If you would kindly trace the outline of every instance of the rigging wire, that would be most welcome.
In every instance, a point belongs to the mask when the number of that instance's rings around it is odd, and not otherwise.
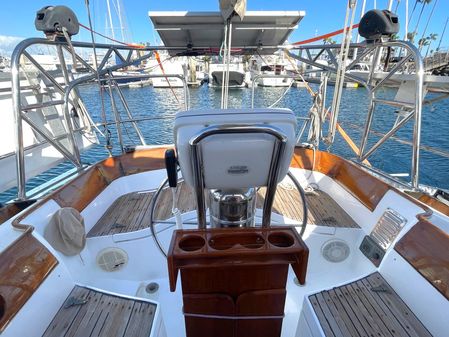
[[[220,49],[220,53],[224,54],[223,61],[222,85],[221,98],[221,108],[226,110],[228,106],[229,84],[229,67],[231,56],[232,27],[232,23],[230,18],[228,18],[224,27],[224,40]]]
[[[300,73],[296,66],[292,61],[288,54],[286,52],[285,55],[290,63],[295,69],[294,71],[297,76],[304,82],[307,90],[313,98],[316,94],[308,84],[307,82]],[[287,93],[291,88],[294,82],[293,78],[291,83],[280,97],[276,102],[269,106],[269,109],[273,107],[280,102],[280,101]],[[257,53],[260,58],[265,65],[271,68],[271,67],[268,63],[260,53],[258,50]]]
[[[434,4],[428,18],[424,29],[421,37],[420,41],[423,41],[431,18],[432,18],[435,8],[438,2],[438,0],[435,0]],[[419,48],[421,49],[424,45],[423,43],[420,43]],[[430,43],[432,42],[431,40]]]
[[[231,60],[231,55],[232,35],[232,23],[231,19],[227,19],[229,20],[229,24],[227,48],[227,55],[226,74],[226,78],[225,97],[225,106],[226,110],[228,108],[229,90],[229,78],[230,74],[229,73],[230,69],[229,68]]]
[[[103,96],[103,90],[100,79],[98,71],[98,64],[95,45],[94,34],[95,34],[113,42],[126,46],[143,49],[145,46],[141,44],[137,44],[120,41],[114,38],[109,37],[96,31],[92,27],[92,23],[90,13],[89,4],[89,0],[85,0],[88,13],[89,23],[89,27],[80,23],[80,26],[90,32],[93,45],[95,61],[95,67],[97,71],[97,79],[99,84],[102,107],[102,117],[104,124],[105,128],[107,129],[107,124]],[[178,104],[181,104],[173,88],[170,83],[163,67],[163,63],[173,58],[173,55],[161,61],[159,53],[156,51],[153,52],[157,61],[158,65],[155,66],[148,69],[147,70],[151,71],[159,66],[165,79],[167,82],[171,91],[175,98]],[[111,132],[107,130],[105,132],[107,138],[106,141],[107,145],[105,146],[109,149],[112,149],[110,138]]]
[[[396,14],[398,10],[400,2],[400,0],[397,0],[397,1],[394,12]],[[409,0],[405,0],[407,1]]]
[[[340,103],[344,84],[346,68],[346,62],[349,57],[349,48],[350,46],[352,29],[355,16],[356,8],[357,4],[357,0],[348,0],[348,6],[346,12],[344,30],[343,43],[341,44],[339,62],[335,83],[335,88],[333,100],[332,105],[332,113],[331,117],[329,130],[327,138],[327,142],[330,144],[334,141],[336,125],[338,118]]]
[[[436,49],[436,51],[439,51],[441,46],[442,41],[446,31],[447,26],[449,19],[449,17],[447,17],[445,23],[442,33],[440,37],[440,39],[438,45]]]
[[[95,31],[93,29],[86,26],[80,23],[80,26],[90,31],[92,35],[93,34],[96,34],[104,38],[116,43],[126,46],[143,49],[145,46],[141,44],[128,43],[126,42],[120,41],[114,38],[109,37],[105,35]],[[174,57],[172,56],[170,57],[161,62],[160,56],[158,52],[154,50],[154,54],[158,63],[158,65],[161,69],[163,75],[168,84],[170,89],[176,100],[179,105],[181,103],[180,102],[170,82],[167,77],[164,69],[162,64],[166,61],[171,59]],[[151,70],[157,67],[158,66],[156,66],[149,70]]]
[[[305,40],[293,43],[294,46],[308,44],[314,42],[320,41],[328,38],[331,37],[344,33],[347,28],[345,26],[345,28],[335,31],[329,33]],[[359,24],[353,24],[350,28],[350,30],[355,29],[359,27]]]
[[[294,82],[294,80],[292,80],[290,84],[280,97],[279,97],[277,101],[276,101],[267,108],[272,108],[278,104],[285,96],[287,93],[291,88]]]
[[[413,38],[417,33],[418,31],[418,27],[424,10],[425,6],[427,3],[427,1],[417,0],[417,2],[422,2],[422,5],[421,10],[418,17],[415,28],[412,34]],[[415,2],[415,6],[416,8],[416,4]]]
[[[318,93],[321,92],[323,83],[322,83],[318,92],[314,92],[308,83],[303,77],[300,73],[296,65],[292,60],[290,56],[286,53],[287,60],[290,62],[295,69],[296,74],[298,75],[305,84],[307,90],[311,96],[313,100],[313,105],[309,112],[309,117],[311,120],[311,128],[309,134],[308,139],[317,145],[320,138],[320,133],[321,133],[319,125],[325,120],[323,119],[329,119],[329,115],[330,111],[324,107],[323,108],[325,111],[325,115],[321,116],[315,112],[319,105],[323,103],[324,98]],[[350,136],[346,132],[341,125],[337,121],[336,125],[336,129],[352,150],[358,155],[360,154],[360,150]],[[261,54],[258,51],[258,56],[261,58],[262,62],[269,66],[268,64]],[[371,166],[368,160],[364,160],[364,164]],[[314,145],[313,150],[315,151],[316,147]],[[285,95],[287,91],[286,91],[281,98]],[[281,100],[279,99],[275,104]]]
[[[94,64],[98,83],[101,105],[101,115],[103,120],[104,126],[104,132],[106,135],[106,145],[105,147],[109,153],[110,156],[112,156],[112,144],[110,140],[111,134],[108,128],[107,123],[105,107],[104,101],[104,97],[103,88],[102,88],[100,75],[98,71],[98,63],[95,40],[94,33],[92,26],[92,22],[90,10],[89,0],[85,0],[85,5],[87,12],[89,24],[89,29],[93,48],[94,58]]]
[[[225,25],[224,30],[224,39],[221,45],[219,54],[222,58],[222,64],[223,68],[222,75],[222,79],[221,98],[221,109],[225,108],[224,107],[224,102],[225,82],[225,76],[226,78],[225,70],[226,54],[227,56],[226,47],[226,43],[228,31],[228,25]]]
[[[304,78],[300,72],[296,64],[296,62],[295,64],[289,54],[286,51],[284,54],[287,58],[288,62],[291,64],[294,69],[295,74],[298,75],[298,76],[305,85],[306,88],[310,95],[313,97],[317,95],[317,93],[313,91],[309,84]]]
[[[95,34],[113,42],[126,46],[137,48],[145,48],[145,46],[141,44],[129,43],[118,40],[105,35],[98,32],[92,29],[92,26],[89,22],[89,27],[80,23],[79,24],[80,26],[85,29],[91,32],[91,34]],[[88,3],[88,0],[85,1]],[[90,17],[89,20],[90,22]]]
[[[165,79],[167,82],[171,91],[175,98],[178,104],[180,104],[180,102],[174,90],[165,73],[165,71],[162,64],[158,51],[154,51],[154,54],[156,59],[163,74]]]
[[[91,127],[94,127],[103,137],[103,134],[94,124],[86,110],[86,109],[82,101],[78,98],[79,94],[77,93],[74,98],[74,103],[75,101],[79,109],[78,114],[83,121],[85,126],[88,128],[87,132],[91,133]],[[77,56],[76,51],[72,43],[71,38],[68,33],[67,28],[63,25],[62,31],[68,45],[68,49],[71,55],[72,59],[72,71],[69,73],[73,81],[73,71],[77,73]],[[73,104],[72,104],[74,111],[78,111]],[[63,53],[61,57],[64,57]]]

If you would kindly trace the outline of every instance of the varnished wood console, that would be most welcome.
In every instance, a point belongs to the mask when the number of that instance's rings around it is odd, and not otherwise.
[[[220,337],[250,337],[254,336],[279,337],[281,332],[286,292],[286,283],[289,265],[291,265],[300,283],[304,283],[307,269],[308,249],[294,228],[288,227],[270,228],[179,230],[174,232],[169,250],[168,259],[170,286],[171,291],[175,291],[178,271],[181,272],[185,321],[187,337],[211,336]]]

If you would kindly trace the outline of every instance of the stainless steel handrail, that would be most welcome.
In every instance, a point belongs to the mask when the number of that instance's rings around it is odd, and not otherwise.
[[[270,226],[271,216],[271,211],[275,196],[281,156],[283,154],[287,141],[287,137],[283,134],[281,130],[275,127],[266,125],[214,125],[204,129],[197,135],[191,138],[189,142],[192,150],[192,162],[194,181],[194,188],[196,195],[198,219],[198,225],[199,229],[206,229],[206,214],[204,192],[205,187],[204,182],[203,167],[203,161],[201,151],[201,141],[213,135],[224,134],[253,133],[272,135],[276,140],[272,156],[267,183],[267,189],[263,208],[262,227],[266,227]]]

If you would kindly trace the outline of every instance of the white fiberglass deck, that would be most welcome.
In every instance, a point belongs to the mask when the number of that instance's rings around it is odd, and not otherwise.
[[[318,190],[308,196],[312,204],[312,211],[309,215],[309,223],[303,238],[310,251],[306,283],[303,287],[296,284],[294,272],[290,270],[287,283],[287,294],[282,336],[295,336],[305,296],[321,290],[357,279],[375,271],[375,267],[367,261],[358,248],[359,243],[365,234],[345,211],[338,206],[326,192]],[[135,270],[133,280],[127,279],[125,274],[119,278],[112,278],[101,272],[101,276],[95,273],[86,275],[85,283],[106,290],[131,296],[145,297],[159,303],[165,322],[167,336],[185,336],[184,319],[182,312],[182,291],[179,283],[175,294],[169,291],[168,273],[165,259],[154,244],[148,228],[144,227],[135,232],[122,233],[123,228],[118,228],[108,234],[103,233],[96,237],[92,236],[88,239],[89,245],[96,248],[90,253],[94,253],[113,244],[126,251],[129,257],[146,256],[138,261],[130,259],[128,268]],[[272,224],[298,223],[302,220],[299,199],[295,209],[289,209],[288,204],[294,202],[296,191],[291,191],[287,181],[280,185],[275,203],[272,218]],[[321,254],[322,245],[333,240],[342,240],[350,246],[350,256],[341,263],[328,262]],[[164,222],[156,226],[159,232],[158,237],[167,251],[174,227],[173,219],[165,219],[164,212],[158,209]],[[196,228],[196,211],[184,200],[180,200],[181,208],[186,211],[183,216],[186,228]],[[160,289],[154,294],[148,295],[143,289],[150,282],[158,282]],[[328,211],[337,218],[337,222],[322,221],[329,217]],[[136,280],[136,272],[139,268],[143,277]],[[261,221],[261,211],[257,210],[257,223]],[[161,195],[161,206],[171,204],[164,202],[165,198]],[[104,222],[104,215],[95,225]],[[318,200],[327,204],[316,206]],[[192,195],[184,190],[188,200]],[[105,215],[114,210],[109,209],[103,214]],[[327,205],[329,209],[323,212]]]
[[[299,286],[294,283],[295,276],[291,268],[289,273],[287,287],[287,295],[283,328],[283,337],[292,336],[296,333],[296,329],[302,308],[304,297],[312,293],[357,279],[375,271],[375,266],[366,263],[365,258],[358,249],[357,244],[364,235],[362,229],[346,228],[336,228],[311,225],[306,231],[303,238],[309,248],[310,252],[307,277],[305,286]],[[105,279],[99,280],[95,278],[90,279],[89,283],[96,287],[105,288],[110,291],[133,296],[138,295],[147,297],[160,303],[168,336],[185,336],[184,321],[182,314],[182,290],[178,279],[177,291],[173,294],[169,290],[169,286],[166,261],[153,243],[151,237],[137,242],[122,242],[120,246],[125,249],[131,255],[137,254],[144,249],[146,250],[147,261],[152,270],[151,273],[152,277],[141,281]],[[321,254],[321,247],[330,240],[343,240],[350,244],[351,253],[348,259],[340,263],[333,263],[324,259]],[[159,233],[159,238],[165,247],[168,248],[174,226]],[[151,282],[157,282],[160,287],[158,292],[153,295],[148,295],[143,290],[143,286]],[[283,219],[279,215],[273,214],[273,220],[282,223]],[[193,212],[190,217],[196,217]],[[171,322],[166,322],[168,317]]]
[[[362,205],[341,186],[331,179],[319,173],[312,173],[299,169],[291,169],[303,187],[311,185],[324,193],[342,208],[358,227],[334,227],[331,222],[325,226],[314,225],[309,223],[303,237],[310,253],[305,286],[297,286],[294,273],[290,270],[287,282],[287,293],[282,333],[282,337],[322,336],[318,321],[314,319],[308,299],[310,295],[358,280],[378,270],[397,292],[403,274],[412,279],[415,275],[407,264],[393,251],[386,256],[379,270],[359,250],[360,244],[366,234],[370,232],[383,212],[390,207],[407,217],[407,226],[412,226],[416,221],[416,214],[423,211],[405,199],[401,199],[393,192],[387,193],[373,212]],[[79,256],[67,257],[52,250],[60,262],[61,267],[71,276],[65,277],[65,288],[72,289],[74,284],[89,287],[114,294],[147,299],[157,304],[161,315],[156,315],[158,327],[165,326],[166,337],[185,337],[184,318],[182,312],[182,296],[180,283],[174,293],[169,292],[167,261],[155,245],[149,228],[145,227],[134,231],[88,237],[86,247]],[[165,176],[165,170],[157,170],[123,177],[114,181],[82,211],[88,232],[92,229],[117,199],[130,193],[154,191]],[[425,309],[418,305],[426,298],[435,298],[435,308],[443,309],[445,304],[432,295],[433,288],[426,287],[426,283],[418,279],[414,282],[419,290],[402,287],[398,293],[434,336],[445,327],[445,322],[434,315],[428,316]],[[96,259],[99,253],[108,248],[120,249],[125,253],[128,259],[124,266],[113,272],[107,272],[98,267]],[[323,256],[322,251],[323,245],[331,241],[343,241],[349,246],[349,257],[340,263],[329,262]],[[24,220],[35,225],[35,235],[41,236],[49,215],[60,207],[51,200]],[[172,219],[167,219],[156,225],[158,237],[167,251],[175,225]],[[298,220],[273,212],[272,217],[272,225],[283,224],[299,224]],[[186,228],[196,228],[196,210],[190,210],[182,215]],[[49,277],[48,286],[43,285],[42,292],[52,292],[54,288],[46,289],[56,282],[62,288],[61,279],[57,275]],[[159,286],[158,291],[152,294],[146,293],[145,288],[150,282],[156,282]],[[257,209],[256,218],[259,224],[261,219],[261,210]],[[68,296],[61,294],[61,301]],[[40,324],[47,326],[49,322]],[[400,270],[400,276],[395,270]],[[282,183],[281,188],[287,187]]]

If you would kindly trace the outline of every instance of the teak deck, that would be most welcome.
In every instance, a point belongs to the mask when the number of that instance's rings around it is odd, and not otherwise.
[[[43,337],[55,337],[82,336],[98,337],[102,336],[113,337],[131,336],[136,337],[149,337],[154,318],[156,309],[156,305],[148,302],[135,300],[114,296],[82,287],[76,286],[71,293],[52,321],[43,335]],[[78,302],[70,306],[71,298]]]
[[[333,227],[359,228],[356,222],[326,193],[320,190],[316,190],[311,193],[306,194],[308,210],[308,224]],[[298,192],[295,188],[285,187],[279,185],[277,189],[272,211],[279,214],[300,222],[303,220],[303,206]],[[258,194],[257,207],[262,209],[264,198],[264,189],[261,189]]]
[[[88,233],[88,237],[92,237],[109,235],[134,231],[147,228],[149,224],[149,208],[154,192],[134,192],[122,196],[116,200]],[[314,225],[336,227],[359,228],[352,218],[329,196],[325,192],[317,190],[311,194],[306,195],[308,206],[308,223]],[[298,193],[296,189],[287,187],[280,185],[277,190],[273,208],[273,212],[280,214],[297,221],[302,221],[303,217],[303,207]],[[155,208],[155,219],[163,220],[172,217],[171,209],[172,205],[172,196],[169,189],[166,189],[160,194],[158,202]],[[181,184],[178,190],[178,207],[181,212],[185,212],[195,210],[195,200],[192,190],[185,184]],[[257,205],[258,208],[262,208],[264,197],[264,188],[258,192]]]
[[[41,243],[28,231],[15,241],[0,254],[0,334],[4,329],[26,303],[33,294],[45,280],[59,262],[56,259],[45,246]]]
[[[428,331],[379,273],[374,273],[364,278],[349,284],[309,296],[310,301],[318,318],[326,337],[367,336],[415,337],[432,336]]]

